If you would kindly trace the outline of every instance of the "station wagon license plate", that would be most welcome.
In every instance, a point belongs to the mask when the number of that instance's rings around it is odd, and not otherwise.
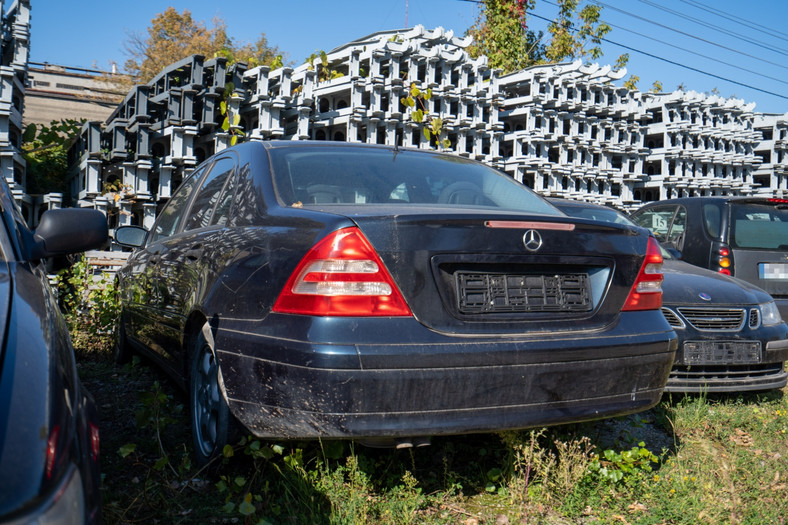
[[[741,342],[735,341],[731,342],[719,341],[688,341],[683,344],[684,362],[688,365],[702,365],[751,364],[761,363],[761,344],[757,341]]]
[[[765,280],[788,280],[788,264],[784,263],[759,263],[758,267],[759,269],[759,278]]]

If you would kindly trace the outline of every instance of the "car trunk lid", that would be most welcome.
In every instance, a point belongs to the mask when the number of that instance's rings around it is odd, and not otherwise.
[[[506,334],[601,328],[617,318],[643,262],[648,238],[644,230],[558,216],[527,216],[502,213],[450,211],[439,216],[412,209],[389,216],[378,209],[376,214],[348,213],[378,253],[417,319],[431,329],[458,334]]]

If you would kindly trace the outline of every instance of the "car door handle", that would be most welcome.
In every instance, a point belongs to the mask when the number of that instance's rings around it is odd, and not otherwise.
[[[186,258],[191,261],[195,261],[199,260],[202,256],[202,244],[196,244],[184,253]]]

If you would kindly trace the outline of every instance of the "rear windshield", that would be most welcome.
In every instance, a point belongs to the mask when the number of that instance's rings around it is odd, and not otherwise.
[[[751,249],[773,249],[788,250],[788,206],[750,203],[731,203],[730,216],[731,227],[730,238],[731,245],[738,248]]]
[[[566,206],[562,206],[558,203],[557,207],[568,215],[575,217],[583,218],[605,222],[630,226],[638,226],[622,213],[612,208],[596,207]]]
[[[495,208],[559,216],[564,215],[527,188],[510,177],[482,164],[459,157],[380,148],[362,148],[314,146],[315,147],[283,148],[270,150],[275,188],[282,203],[289,206],[332,205],[377,205],[390,203],[434,206]]]

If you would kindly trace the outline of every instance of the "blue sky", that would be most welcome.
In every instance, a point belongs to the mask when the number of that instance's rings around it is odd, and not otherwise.
[[[32,0],[31,61],[81,67],[107,69],[112,61],[122,65],[127,57],[123,48],[130,32],[145,33],[151,19],[171,5],[180,11],[189,9],[195,19],[210,23],[216,15],[226,20],[230,35],[239,41],[255,41],[261,32],[297,65],[316,50],[327,50],[370,33],[422,24],[428,28],[441,26],[461,36],[477,17],[478,5],[462,0],[235,0],[224,2],[197,0],[135,0],[127,3],[110,0]],[[661,81],[665,91],[672,91],[679,85],[702,92],[716,90],[724,97],[734,96],[756,104],[756,111],[771,113],[788,113],[788,33],[784,29],[788,15],[788,1],[777,0],[597,0],[603,7],[602,18],[613,27],[600,64],[613,64],[620,54],[629,53],[628,73],[640,76],[639,89],[648,90],[656,79]],[[536,16],[553,19],[557,9],[553,0],[536,0]],[[534,29],[546,28],[546,22],[532,17],[531,24]]]

